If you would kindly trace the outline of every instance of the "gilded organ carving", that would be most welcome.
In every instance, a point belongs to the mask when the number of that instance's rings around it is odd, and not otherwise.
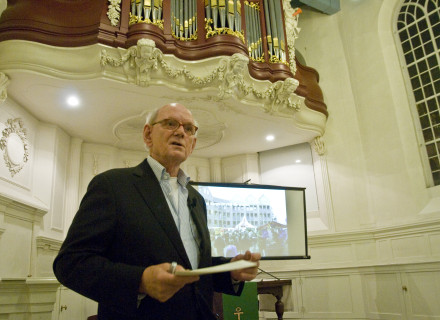
[[[9,79],[8,78],[5,74],[0,72],[0,104],[4,102],[7,98],[7,87],[9,83]]]

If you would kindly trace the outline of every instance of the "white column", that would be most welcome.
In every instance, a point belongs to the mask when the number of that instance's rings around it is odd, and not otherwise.
[[[210,164],[211,182],[220,182],[222,181],[221,172],[221,158],[216,157],[216,158],[209,158]]]
[[[78,138],[72,138],[70,146],[70,155],[68,171],[66,188],[65,213],[65,228],[64,233],[66,234],[69,227],[78,208],[79,200],[79,186],[80,176],[81,154],[81,148],[83,140]]]

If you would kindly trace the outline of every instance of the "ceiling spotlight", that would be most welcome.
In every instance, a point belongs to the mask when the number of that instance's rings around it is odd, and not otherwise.
[[[299,159],[298,158],[295,162],[298,163],[300,163],[303,162]]]
[[[268,141],[272,141],[276,138],[272,135],[268,135],[267,137],[266,135],[266,140]]]
[[[72,107],[76,107],[79,106],[80,102],[78,97],[76,96],[69,96],[66,100],[67,104]]]

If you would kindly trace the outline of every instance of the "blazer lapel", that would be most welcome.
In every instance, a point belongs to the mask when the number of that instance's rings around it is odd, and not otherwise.
[[[134,175],[138,177],[134,184],[144,199],[154,216],[160,224],[164,232],[171,241],[182,260],[185,262],[184,267],[187,268],[192,268],[179,233],[165,197],[158,181],[146,159],[140,165],[135,168]]]

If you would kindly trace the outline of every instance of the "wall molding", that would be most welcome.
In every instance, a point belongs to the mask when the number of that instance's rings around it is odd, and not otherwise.
[[[373,229],[326,234],[308,235],[308,244],[310,259],[286,260],[281,264],[276,261],[265,260],[261,262],[261,268],[266,271],[272,273],[302,270],[314,270],[342,268],[378,266],[418,263],[440,262],[440,220],[435,220]]]
[[[0,215],[9,216],[21,220],[32,222],[37,222],[41,221],[42,217],[48,212],[48,209],[46,208],[39,207],[16,200],[10,198],[0,194]]]
[[[357,242],[370,241],[381,239],[388,239],[394,237],[398,237],[411,235],[424,234],[430,232],[440,231],[440,219],[438,220],[434,220],[421,222],[417,222],[393,226],[371,229],[355,231],[341,232],[337,232],[329,234],[309,235],[308,244],[314,246],[334,244],[340,244]]]
[[[37,236],[36,239],[36,245],[37,249],[39,249],[47,251],[53,251],[58,252],[60,249],[63,241],[50,238],[42,236]]]
[[[18,318],[22,318],[24,314],[26,319],[34,319],[35,316],[39,319],[51,319],[52,313],[56,299],[57,290],[60,285],[58,281],[54,278],[26,278],[22,279],[0,278],[0,317],[4,316],[6,313],[7,319]]]

